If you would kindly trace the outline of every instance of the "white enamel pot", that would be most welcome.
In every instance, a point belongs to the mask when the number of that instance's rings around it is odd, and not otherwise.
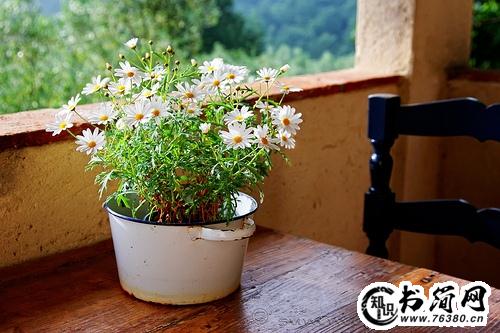
[[[255,225],[252,217],[258,206],[255,199],[240,192],[235,215],[233,220],[208,224],[162,224],[130,217],[130,210],[111,201],[104,206],[108,212],[120,282],[123,289],[132,295],[142,300],[165,304],[192,304],[208,302],[227,296],[239,287],[243,263],[249,237],[255,232]]]

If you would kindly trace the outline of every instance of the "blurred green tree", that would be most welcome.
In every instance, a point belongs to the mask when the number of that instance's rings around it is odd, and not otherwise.
[[[0,90],[0,114],[44,107],[58,107],[79,91],[92,76],[105,73],[104,62],[117,63],[117,51],[127,52],[122,43],[133,37],[139,37],[144,44],[149,38],[161,46],[173,45],[180,56],[187,60],[193,56],[200,62],[207,58],[222,57],[229,62],[247,65],[252,71],[264,66],[278,67],[286,63],[292,64],[291,74],[311,73],[351,66],[352,62],[355,0],[315,0],[305,1],[277,0],[272,2],[260,0],[62,0],[56,4],[60,12],[43,15],[38,7],[44,0],[1,0],[0,5],[0,31],[3,39],[0,45],[0,73],[6,82]],[[82,103],[95,101],[85,97]],[[330,15],[334,15],[339,18],[332,21]]]
[[[484,69],[495,68],[500,68],[500,33],[500,4],[498,0],[475,0],[474,5],[474,13],[472,37],[472,42],[470,64],[473,67]]]
[[[219,19],[216,25],[204,29],[202,35],[204,52],[209,52],[213,50],[216,43],[223,45],[226,49],[233,50],[239,49],[244,50],[247,54],[254,55],[262,52],[264,47],[263,40],[264,33],[260,24],[250,24],[241,14],[234,11],[234,7],[233,0],[216,0],[220,13]]]
[[[51,79],[59,74],[57,69],[53,67],[52,57],[58,57],[54,53],[53,47],[57,44],[57,37],[56,28],[49,19],[39,14],[38,8],[28,0],[5,0],[0,2],[0,32],[2,39],[0,46],[0,75],[4,80],[0,93],[0,113],[14,112],[27,109],[32,109],[52,104],[54,100],[51,91]]]

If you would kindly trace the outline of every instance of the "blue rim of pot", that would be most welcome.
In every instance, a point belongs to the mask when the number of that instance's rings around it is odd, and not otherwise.
[[[256,200],[251,196],[243,192],[239,192],[238,198],[242,196],[250,200],[251,204],[251,208],[247,213],[233,217],[232,219],[226,219],[218,220],[207,222],[203,222],[197,221],[186,223],[171,223],[159,222],[147,220],[136,218],[122,214],[116,212],[110,207],[108,202],[104,203],[103,208],[110,214],[116,217],[132,222],[158,226],[197,226],[218,224],[223,223],[227,223],[238,220],[253,215],[259,206]]]

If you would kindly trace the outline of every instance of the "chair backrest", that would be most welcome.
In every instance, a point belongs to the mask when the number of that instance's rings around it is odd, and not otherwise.
[[[436,234],[459,235],[465,237],[471,241],[484,241],[500,248],[500,210],[478,210],[464,200],[441,200],[414,202],[396,202],[390,184],[393,162],[390,152],[395,140],[401,135],[430,136],[466,136],[473,137],[480,141],[491,140],[500,141],[500,104],[495,104],[487,107],[476,99],[470,97],[407,105],[401,105],[400,96],[388,94],[369,95],[369,114],[368,135],[373,147],[370,163],[371,186],[365,196],[364,229],[370,241],[367,253],[383,257],[388,255],[385,243],[391,232],[395,229]],[[499,224],[492,222],[498,216]]]

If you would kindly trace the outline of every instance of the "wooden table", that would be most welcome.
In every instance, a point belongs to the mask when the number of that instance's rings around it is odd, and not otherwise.
[[[121,290],[119,285],[111,243],[108,241],[89,248],[81,249],[0,271],[0,331],[23,332],[85,331],[94,332],[289,332],[360,332],[368,330],[358,318],[356,312],[356,300],[361,289],[371,282],[410,279],[427,287],[437,281],[455,280],[460,286],[466,281],[435,273],[433,277],[425,279],[431,272],[312,241],[259,228],[257,234],[251,239],[242,280],[241,289],[224,299],[203,305],[189,306],[164,306],[138,301]],[[488,327],[468,330],[500,332],[500,290],[492,290]],[[393,330],[410,332],[423,331],[447,331],[438,327],[426,328],[397,328]]]

